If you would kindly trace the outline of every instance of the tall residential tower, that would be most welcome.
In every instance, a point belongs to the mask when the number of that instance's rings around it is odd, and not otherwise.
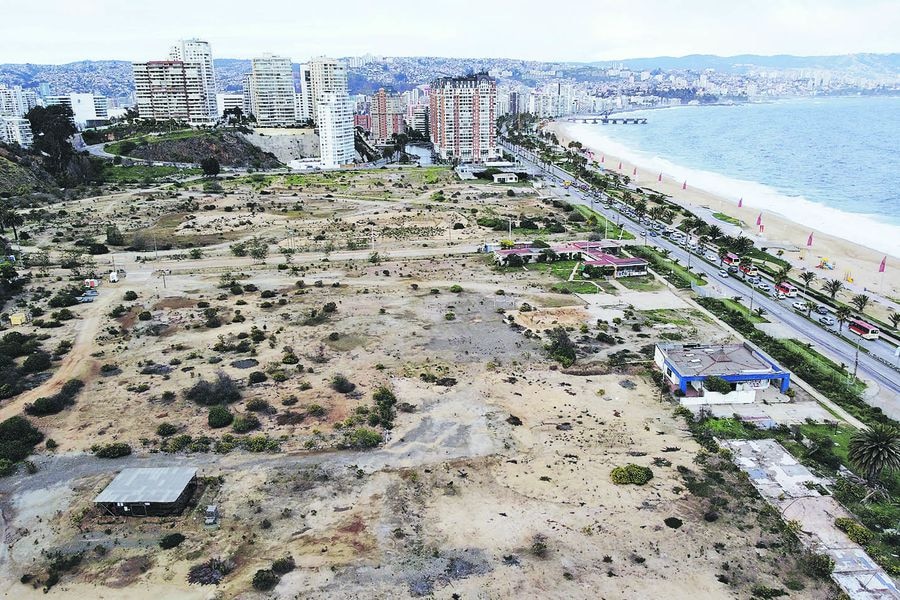
[[[250,107],[259,127],[295,126],[298,121],[296,95],[293,78],[291,58],[267,54],[261,57],[252,59],[252,69],[248,80],[249,88]]]
[[[452,78],[440,78],[432,83],[430,94],[430,120],[431,138],[436,153],[444,160],[453,160],[465,163],[481,163],[499,158],[501,154],[497,144],[496,125],[496,81],[484,73]]]

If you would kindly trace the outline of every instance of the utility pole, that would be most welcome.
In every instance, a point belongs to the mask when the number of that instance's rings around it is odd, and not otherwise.
[[[859,354],[859,349],[861,338],[857,340],[856,346],[853,375],[853,380],[856,381],[857,377],[858,364]]]

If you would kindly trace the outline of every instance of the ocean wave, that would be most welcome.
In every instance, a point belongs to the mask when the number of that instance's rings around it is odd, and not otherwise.
[[[881,221],[878,215],[844,211],[809,199],[801,195],[789,195],[763,183],[734,178],[715,172],[692,168],[677,164],[661,156],[635,149],[606,136],[595,125],[564,123],[565,127],[570,136],[580,141],[586,146],[595,148],[653,173],[661,173],[678,181],[687,181],[692,187],[706,191],[736,203],[743,197],[743,206],[773,213],[792,221],[830,235],[856,243],[900,258],[900,226]]]

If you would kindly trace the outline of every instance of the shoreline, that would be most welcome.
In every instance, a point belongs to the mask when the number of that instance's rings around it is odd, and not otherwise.
[[[665,170],[651,170],[647,163],[633,157],[622,143],[609,143],[609,147],[603,147],[595,141],[579,138],[577,129],[583,125],[555,120],[547,125],[546,129],[556,134],[562,146],[567,146],[570,141],[579,141],[595,154],[594,161],[599,162],[603,156],[606,162],[601,164],[606,170],[626,174],[635,186],[663,194],[671,201],[693,211],[702,218],[717,225],[728,235],[736,235],[738,231],[755,241],[757,246],[784,250],[783,258],[789,261],[797,272],[805,268],[814,272],[819,282],[824,279],[839,279],[854,293],[875,294],[896,302],[900,299],[900,253],[877,250],[824,231],[814,225],[806,225],[769,209],[757,206],[738,206],[736,201],[720,191],[711,191],[687,182],[687,189],[682,189],[683,181]],[[713,217],[713,213],[721,213],[744,223],[740,228]],[[764,233],[760,234],[755,224],[759,213],[763,214]],[[835,266],[833,270],[815,268],[824,259]],[[886,254],[887,262],[885,273],[878,273],[878,267]],[[813,233],[813,246],[806,248],[807,237]],[[814,282],[812,286],[818,288],[821,283]],[[726,184],[728,179],[723,177],[721,184]],[[662,181],[657,180],[662,171]],[[848,273],[853,282],[847,280]]]

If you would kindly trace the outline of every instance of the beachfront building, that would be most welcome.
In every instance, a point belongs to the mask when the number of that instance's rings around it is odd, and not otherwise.
[[[33,135],[30,123],[27,119],[15,116],[0,116],[0,142],[11,145],[15,144],[27,149],[30,148],[33,142]]]
[[[109,103],[107,98],[89,93],[71,93],[64,95],[46,96],[45,101],[46,106],[57,105],[63,105],[69,107],[72,111],[72,122],[78,129],[82,129],[99,126],[107,123],[109,119]]]
[[[325,93],[317,104],[317,113],[320,144],[320,155],[322,166],[326,168],[336,168],[354,163],[356,155],[355,150],[354,111],[353,103],[346,94]]]
[[[465,163],[481,163],[499,158],[501,154],[497,143],[496,124],[496,102],[497,96],[496,81],[485,73],[461,77],[446,77],[435,80],[430,87],[430,108],[429,113],[431,136],[435,153],[443,160]]]
[[[196,38],[180,40],[170,48],[170,60],[194,64],[198,66],[207,112],[211,121],[215,121],[221,114],[218,110],[216,90],[216,79],[211,48],[208,42]]]
[[[535,262],[562,260],[574,260],[583,262],[582,273],[586,278],[599,278],[608,277],[615,278],[648,275],[648,262],[643,258],[624,256],[622,252],[622,244],[615,240],[604,239],[596,241],[578,241],[546,246],[541,245],[535,246],[533,242],[514,243],[511,247],[503,247],[498,244],[486,244],[481,251],[493,253],[495,262],[499,265],[508,265],[511,256],[517,256],[525,264]]]
[[[373,141],[377,145],[385,145],[390,141],[393,135],[404,133],[405,129],[403,115],[403,110],[400,95],[388,93],[382,88],[372,96],[370,111],[370,130]]]
[[[199,63],[167,60],[133,63],[136,105],[139,116],[143,119],[170,120],[182,121],[194,125],[204,125],[213,123],[215,119],[210,113],[204,80]]]
[[[773,382],[778,386],[781,393],[787,392],[790,384],[790,373],[766,354],[748,342],[740,344],[720,345],[685,344],[657,344],[654,353],[654,361],[683,405],[728,404],[753,403],[756,399],[757,392],[768,389]],[[708,388],[710,378],[722,379],[730,387],[730,391],[713,390]]]
[[[318,112],[318,107],[327,94],[348,96],[348,90],[346,66],[338,60],[325,57],[319,57],[310,61],[304,68],[308,70],[308,99],[311,104],[311,117],[318,126],[319,121]],[[307,77],[301,68],[301,92]]]
[[[250,108],[258,127],[278,127],[293,126],[298,123],[297,110],[297,101],[293,78],[292,66],[290,58],[268,54],[251,60],[251,72],[247,81],[249,89]]]

